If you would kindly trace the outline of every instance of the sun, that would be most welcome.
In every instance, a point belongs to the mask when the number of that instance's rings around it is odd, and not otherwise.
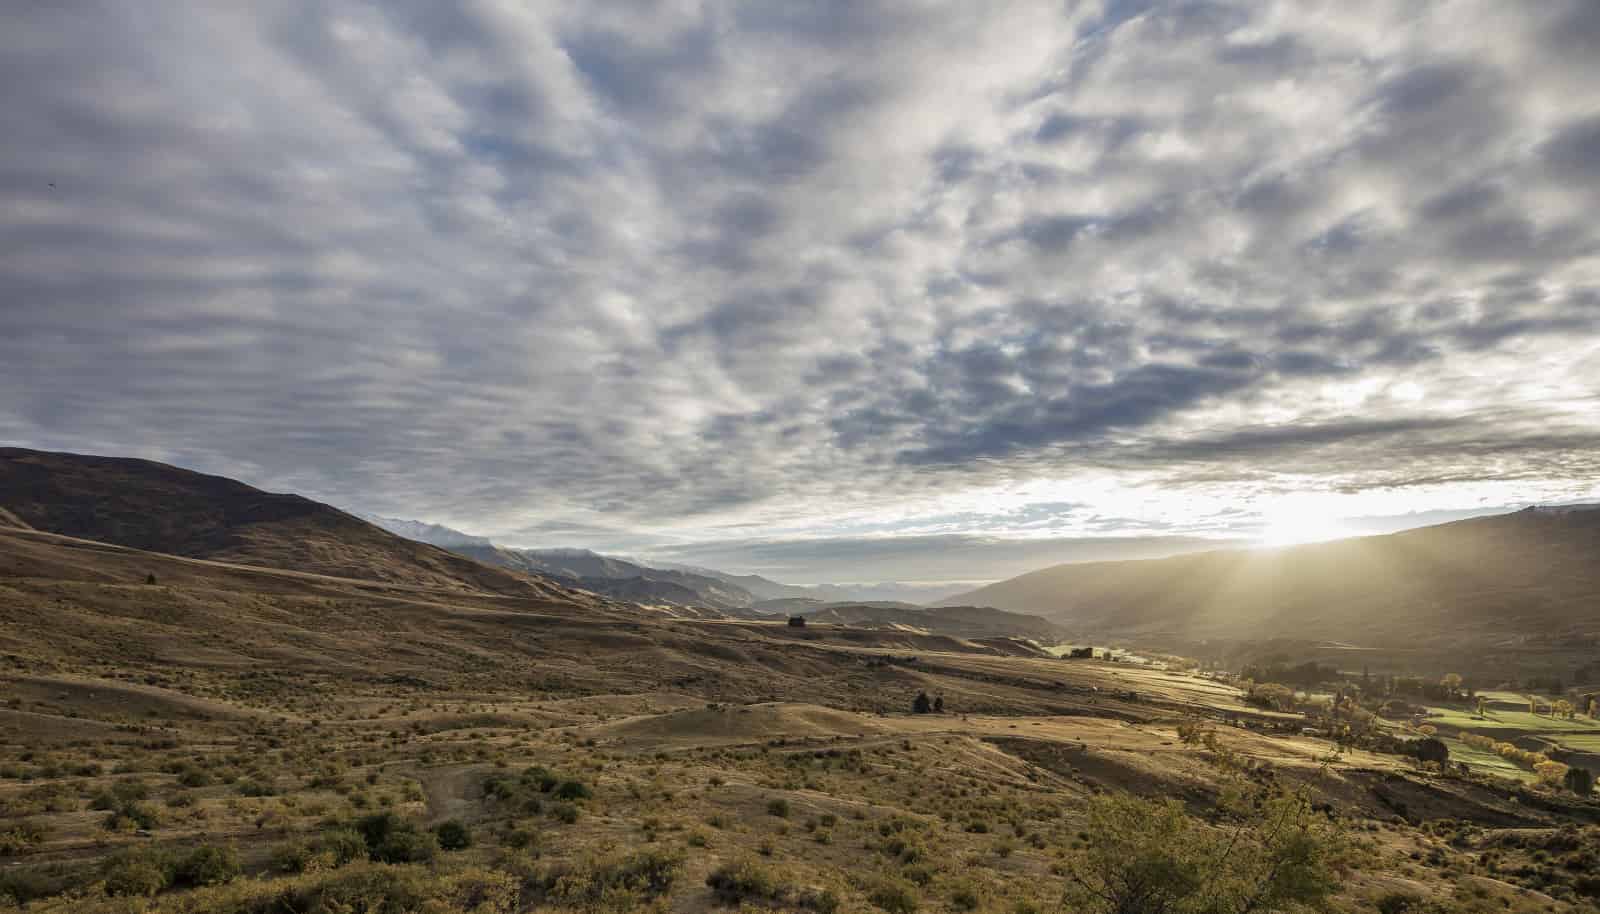
[[[1264,516],[1262,529],[1257,539],[1261,545],[1267,547],[1281,547],[1339,539],[1349,537],[1356,534],[1337,519],[1320,516],[1311,510],[1292,510],[1274,511]]]

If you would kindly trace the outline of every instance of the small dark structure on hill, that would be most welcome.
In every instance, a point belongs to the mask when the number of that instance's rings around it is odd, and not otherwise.
[[[1093,659],[1095,650],[1091,647],[1085,647],[1083,648],[1074,648],[1070,649],[1068,655],[1069,659]]]
[[[800,628],[804,628],[807,624],[806,619],[802,616],[794,615],[796,616],[790,616],[787,623],[789,627]]]

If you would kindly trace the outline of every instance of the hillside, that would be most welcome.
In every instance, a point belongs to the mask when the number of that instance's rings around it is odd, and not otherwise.
[[[654,568],[584,550],[557,549],[547,550],[516,549],[502,546],[462,544],[449,548],[453,551],[483,563],[550,578],[572,586],[610,597],[642,603],[700,607],[728,611],[746,609],[756,600],[749,592],[716,578],[682,571]]]
[[[892,604],[841,603],[801,610],[811,622],[869,628],[905,629],[969,639],[999,637],[1032,639],[1052,644],[1064,635],[1062,627],[1037,616],[978,606],[963,606],[923,608]]]
[[[1600,634],[1600,510],[1527,510],[1389,534],[1277,549],[1232,549],[1152,560],[1056,565],[960,595],[945,603],[978,604],[1048,616],[1082,634],[1246,638],[1326,639],[1369,646],[1401,646],[1409,644],[1492,644],[1531,640],[1559,641]]]
[[[268,493],[228,478],[198,473],[151,461],[0,448],[0,510],[35,530],[175,555],[393,583],[573,599],[569,590],[539,577],[489,567],[439,548],[400,537],[336,509],[298,495]]]
[[[1600,820],[1600,805],[1514,780],[1418,770],[1412,761],[1307,736],[1302,717],[1251,707],[1233,685],[1176,671],[1051,657],[1012,634],[1053,628],[1043,619],[985,608],[839,604],[812,614],[820,625],[700,618],[569,594],[438,587],[438,569],[470,566],[520,582],[527,579],[401,540],[324,506],[158,465],[12,453],[5,491],[23,523],[106,533],[211,555],[186,557],[6,525],[0,537],[0,834],[5,840],[0,905],[56,914],[296,910],[563,911],[732,910],[728,886],[772,911],[956,910],[992,914],[1051,909],[1063,893],[1062,860],[1079,860],[1095,796],[1181,798],[1198,817],[1241,783],[1235,758],[1287,787],[1305,785],[1338,829],[1381,836],[1360,869],[1342,875],[1337,910],[1370,910],[1400,882],[1416,897],[1453,898],[1450,879],[1488,849],[1506,856],[1499,878],[1475,877],[1485,902],[1473,913],[1566,910],[1533,888],[1572,894],[1588,885],[1568,860],[1558,872],[1530,869],[1548,834]],[[342,570],[386,573],[378,580],[262,566],[262,543],[291,555],[295,533],[310,532],[368,563]],[[1472,824],[1459,846],[1413,826],[1446,817]],[[1194,746],[1181,728],[1203,718],[1219,725]],[[161,524],[140,518],[137,506],[170,507]],[[622,878],[624,904],[596,904]],[[930,695],[938,708],[912,714],[918,694]],[[649,885],[627,873],[658,872]]]

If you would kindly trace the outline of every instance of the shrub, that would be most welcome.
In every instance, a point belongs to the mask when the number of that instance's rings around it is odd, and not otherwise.
[[[552,807],[551,813],[557,820],[569,825],[574,823],[580,818],[580,810],[574,803],[560,803]]]
[[[1376,909],[1382,914],[1399,914],[1419,908],[1421,904],[1419,897],[1398,892],[1390,892],[1378,898],[1375,903]]]
[[[552,772],[540,766],[531,766],[524,770],[520,778],[523,783],[527,784],[544,793],[549,793],[560,783],[560,779]]]
[[[800,893],[797,902],[800,907],[814,911],[820,914],[835,914],[840,905],[840,900],[836,893],[829,889],[806,889]]]
[[[409,822],[405,825],[390,832],[371,852],[372,860],[388,863],[400,863],[423,862],[433,858],[438,848],[438,842],[432,833],[424,831]]]
[[[0,827],[5,829],[0,831],[0,856],[16,856],[31,852],[46,839],[46,829],[42,824],[33,820],[25,820]]]
[[[451,820],[440,824],[433,829],[434,834],[441,849],[449,851],[461,850],[470,847],[472,843],[472,836],[470,830],[462,823],[456,820]]]
[[[186,788],[198,788],[208,786],[213,783],[214,779],[210,773],[198,767],[188,766],[179,774],[178,783]]]
[[[875,906],[892,914],[914,914],[918,907],[919,899],[914,889],[908,884],[895,880],[886,880],[875,885],[868,894],[868,901]]]
[[[108,859],[104,868],[104,887],[107,894],[114,896],[152,896],[171,884],[173,879],[173,868],[170,861],[165,855],[153,850],[140,849],[121,852]]]
[[[224,884],[236,878],[241,871],[238,853],[231,847],[219,847],[211,845],[200,845],[178,863],[174,875],[174,883],[189,886],[204,886]]]
[[[328,855],[333,866],[342,866],[355,861],[367,855],[368,851],[363,835],[355,829],[345,827],[329,829],[321,834],[315,847]]]
[[[950,892],[951,905],[960,911],[971,911],[977,909],[980,903],[980,895],[976,884],[968,880],[960,880],[953,885]]]
[[[594,907],[604,902],[609,907],[625,909],[624,899],[652,899],[666,894],[682,869],[682,860],[673,854],[657,850],[648,850],[625,856],[588,860],[573,868],[554,871],[543,880],[543,890],[552,899],[575,906]]]
[[[93,870],[81,863],[53,863],[24,868],[8,867],[0,871],[0,908],[20,907],[33,901],[60,894],[93,882]]]
[[[776,902],[781,900],[789,893],[789,887],[785,885],[767,869],[753,860],[742,860],[723,864],[707,876],[706,884],[723,903],[731,905],[750,900],[766,902]]]
[[[776,798],[769,801],[765,809],[769,815],[782,818],[787,818],[791,811],[789,802],[783,798]]]
[[[566,800],[578,800],[589,799],[592,795],[590,789],[580,781],[574,780],[564,780],[554,789],[553,794],[557,799]]]
[[[103,825],[108,831],[125,831],[133,829],[152,830],[160,824],[160,813],[153,807],[145,803],[126,803],[121,805],[104,821]]]
[[[438,847],[438,843],[432,833],[423,830],[416,823],[403,819],[391,812],[384,812],[365,817],[357,822],[356,830],[362,837],[369,856],[374,861],[390,863],[420,862],[432,859]]]

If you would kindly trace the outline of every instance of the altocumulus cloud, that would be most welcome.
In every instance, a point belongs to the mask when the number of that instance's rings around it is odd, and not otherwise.
[[[663,2],[96,3],[62,0],[8,10],[0,55],[0,438],[27,445],[148,455],[381,513],[423,517],[531,542],[574,536],[596,545],[875,534],[1229,534],[1275,496],[1324,493],[1365,515],[1591,493],[1600,474],[1600,100],[1600,8],[1588,0],[1415,2]]]

